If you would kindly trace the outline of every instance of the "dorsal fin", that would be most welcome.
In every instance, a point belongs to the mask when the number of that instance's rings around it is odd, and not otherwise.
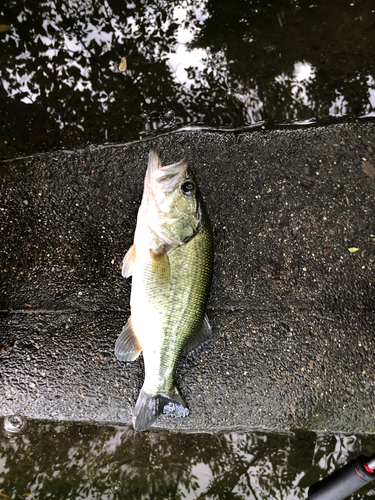
[[[203,320],[202,320],[188,339],[185,345],[183,350],[186,356],[192,353],[197,349],[207,342],[212,338],[212,330],[208,320],[207,314],[206,313]]]

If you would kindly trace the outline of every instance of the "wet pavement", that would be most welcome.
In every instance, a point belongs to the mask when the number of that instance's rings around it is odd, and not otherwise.
[[[142,357],[133,363],[120,363],[114,356],[114,343],[129,314],[130,281],[122,278],[118,267],[132,240],[149,149],[156,145],[165,165],[188,155],[198,178],[215,231],[215,271],[208,312],[214,333],[213,340],[195,357],[181,359],[176,380],[191,412],[187,419],[159,418],[158,427],[198,431],[229,427],[353,431],[375,432],[374,389],[375,259],[375,124],[370,122],[316,128],[247,133],[182,132],[122,146],[58,152],[1,163],[0,220],[1,241],[0,326],[0,415],[20,414],[33,418],[131,424],[131,412],[143,381]]]

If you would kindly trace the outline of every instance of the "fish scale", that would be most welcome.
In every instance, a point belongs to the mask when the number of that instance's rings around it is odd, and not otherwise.
[[[179,268],[179,256],[170,255],[170,262],[172,273],[175,277],[169,294],[165,296],[164,307],[166,311],[166,319],[164,327],[163,344],[161,350],[161,365],[162,373],[166,372],[165,367],[172,366],[173,374],[182,350],[187,340],[204,316],[211,277],[212,263],[211,259],[200,260],[195,257],[201,254],[210,256],[212,253],[208,247],[213,245],[209,230],[207,234],[199,235],[186,245],[184,256],[190,272],[187,277],[184,272],[186,281],[190,281],[196,286],[189,286],[183,287],[184,293],[179,295],[183,281]],[[166,391],[171,391],[173,386],[173,376],[171,375],[165,382]],[[171,298],[176,307],[170,308]],[[161,386],[158,390],[164,390]],[[172,272],[175,268],[176,273]]]
[[[145,303],[143,307],[143,316],[147,316],[147,305],[160,312],[162,319],[161,331],[159,336],[161,343],[157,346],[160,351],[160,365],[156,368],[155,363],[147,363],[148,351],[144,351],[146,370],[146,380],[152,380],[153,389],[171,392],[173,385],[173,374],[176,368],[179,357],[186,341],[204,316],[212,270],[212,262],[211,255],[212,239],[210,230],[206,230],[204,234],[199,234],[186,245],[178,248],[170,253],[169,258],[171,273],[171,280],[169,288],[159,284],[152,275],[150,262],[140,266],[143,270],[143,275],[139,279],[146,284]],[[172,372],[168,379],[164,381],[164,375],[169,366]],[[138,335],[141,344],[147,342],[147,337]],[[198,255],[208,255],[207,259],[199,259]]]

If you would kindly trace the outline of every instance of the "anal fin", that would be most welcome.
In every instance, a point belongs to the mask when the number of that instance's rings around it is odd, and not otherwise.
[[[136,247],[134,243],[133,244],[129,249],[125,255],[121,265],[122,272],[122,276],[126,278],[130,277],[132,275],[133,267],[136,257]]]
[[[193,352],[207,342],[212,339],[212,330],[208,320],[207,314],[205,314],[204,318],[200,324],[196,328],[187,341],[184,347],[183,351],[185,355],[191,354]]]
[[[115,345],[115,354],[118,360],[123,361],[132,361],[136,359],[139,355],[142,349],[142,347],[137,337],[134,332],[131,319],[131,315],[128,320],[121,333],[117,339]]]

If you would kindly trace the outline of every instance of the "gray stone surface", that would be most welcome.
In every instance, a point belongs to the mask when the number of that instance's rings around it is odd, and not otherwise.
[[[0,293],[0,415],[19,413],[33,418],[131,423],[131,413],[144,377],[142,357],[132,363],[119,363],[114,356],[114,343],[129,314],[130,281],[120,277],[119,265],[132,240],[150,146],[157,145],[163,164],[175,161],[188,154],[199,181],[215,231],[215,271],[208,313],[214,332],[213,340],[194,357],[181,360],[176,379],[191,412],[187,419],[160,418],[158,427],[193,430],[240,426],[252,427],[375,431],[374,385],[375,263],[375,124],[363,123],[322,128],[233,134],[202,132],[185,132],[120,147],[94,148],[73,152],[60,152],[1,164],[0,219]]]

